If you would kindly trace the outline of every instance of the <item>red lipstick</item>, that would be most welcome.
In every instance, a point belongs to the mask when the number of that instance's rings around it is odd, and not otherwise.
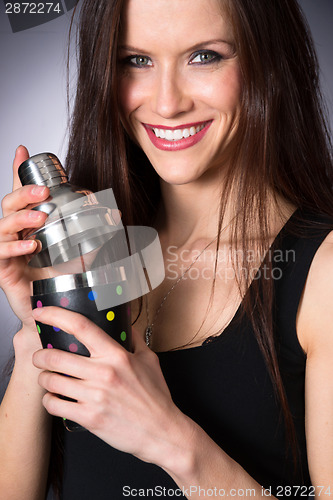
[[[196,144],[203,138],[211,124],[213,120],[206,122],[202,122],[183,125],[176,127],[155,126],[148,124],[142,124],[147,132],[148,136],[155,147],[161,150],[170,151],[177,151],[188,148]],[[164,139],[157,137],[152,129],[154,128],[172,130],[184,129],[187,128],[196,127],[205,124],[204,128],[200,131],[195,134],[188,137],[177,140],[172,141]]]

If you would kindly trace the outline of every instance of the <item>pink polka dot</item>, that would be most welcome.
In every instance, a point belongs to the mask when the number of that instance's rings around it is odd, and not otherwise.
[[[63,307],[67,307],[69,303],[69,299],[66,297],[62,297],[60,300],[60,305]]]
[[[54,348],[53,347],[53,345],[49,343],[48,345],[47,343],[47,348],[50,349]]]
[[[38,299],[36,306],[38,307],[36,308],[41,308],[43,305],[41,301],[39,300]]]
[[[74,353],[77,352],[78,348],[77,344],[73,343],[69,345],[69,350]]]
[[[127,315],[130,316],[131,314],[131,308],[132,307],[128,306],[127,311]]]

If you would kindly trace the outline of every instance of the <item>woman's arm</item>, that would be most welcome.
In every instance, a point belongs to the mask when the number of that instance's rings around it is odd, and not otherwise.
[[[27,265],[27,256],[36,250],[36,242],[21,242],[21,230],[42,227],[48,214],[30,209],[31,204],[39,203],[48,198],[49,189],[30,185],[22,187],[18,175],[19,165],[29,157],[28,149],[20,145],[16,150],[13,166],[13,191],[2,200],[3,217],[0,221],[0,286],[5,293],[12,309],[24,326],[14,337],[15,363],[12,376],[0,408],[0,498],[6,500],[39,500],[45,498],[45,489],[48,465],[50,420],[41,403],[43,392],[37,382],[39,372],[32,364],[32,354],[41,347],[39,337],[31,314],[30,293],[30,285],[35,271]]]
[[[298,335],[301,345],[307,354],[306,375],[306,432],[309,468],[312,483],[315,488],[318,498],[324,498],[333,497],[333,231],[327,237],[319,248],[313,260],[307,280],[299,310],[297,326]]]
[[[15,358],[15,364],[11,378],[0,408],[0,497],[6,500],[44,500],[46,496],[46,487],[49,459],[51,427],[51,417],[47,413],[42,404],[42,398],[45,392],[38,384],[39,371],[32,363],[32,353],[41,347],[36,333],[23,328],[14,336]]]
[[[169,474],[182,490],[187,498],[198,500],[205,497],[216,498],[229,497],[236,498],[262,498],[264,490],[259,483],[252,478],[241,466],[228,456],[198,425],[191,421],[190,425],[192,432],[189,440],[183,440],[183,452],[179,450],[171,467],[165,466],[164,470]],[[271,500],[276,497],[270,496]],[[184,462],[184,457],[188,458]],[[183,430],[183,435],[186,435]]]

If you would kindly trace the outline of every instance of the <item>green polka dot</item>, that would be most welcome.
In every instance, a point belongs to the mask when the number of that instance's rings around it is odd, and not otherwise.
[[[64,416],[63,419],[63,421],[66,421],[67,420]]]
[[[118,285],[116,288],[116,292],[118,295],[122,295],[123,290],[121,285]]]
[[[126,340],[127,336],[125,331],[122,331],[120,335],[121,340],[124,341]]]
[[[106,315],[106,317],[108,321],[112,321],[114,319],[115,315],[113,311],[109,311]]]
[[[37,330],[40,335],[41,333],[41,329],[39,325],[37,325]]]

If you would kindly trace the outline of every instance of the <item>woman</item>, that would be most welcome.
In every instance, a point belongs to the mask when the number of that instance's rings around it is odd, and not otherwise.
[[[22,146],[17,150],[14,165],[14,191],[4,199],[1,226],[1,285],[23,326],[14,339],[16,359],[13,374],[1,408],[1,491],[11,491],[11,498],[44,498],[50,445],[50,414],[76,421],[91,432],[65,434],[63,498],[122,498],[126,496],[184,496],[197,499],[206,496],[331,496],[333,484],[333,367],[333,337],[330,307],[333,298],[332,169],[329,142],[320,105],[316,61],[311,40],[295,0],[223,0],[83,1],[81,14],[78,86],[67,165],[73,182],[97,190],[112,186],[125,223],[153,224],[158,230],[165,258],[166,280],[133,309],[134,352],[130,354],[84,317],[60,308],[43,308],[31,312],[29,304],[28,272],[24,257],[35,251],[35,242],[29,245],[18,240],[19,230],[42,225],[46,216],[24,209],[29,203],[47,198],[48,193],[31,186],[20,187],[16,168],[29,154]],[[34,323],[36,319],[74,334],[91,351],[90,359],[64,352],[41,350]],[[78,404],[60,399],[57,394],[74,398]],[[12,484],[19,468],[20,484]]]

